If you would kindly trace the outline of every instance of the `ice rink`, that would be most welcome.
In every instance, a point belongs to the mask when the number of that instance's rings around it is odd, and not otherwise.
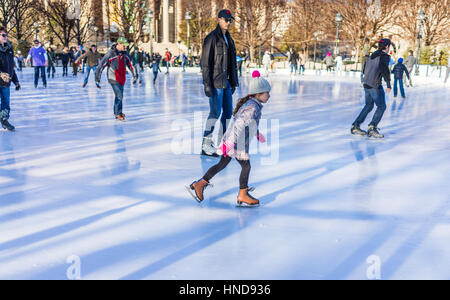
[[[148,71],[142,86],[131,86],[129,80],[125,88],[124,112],[127,116],[127,122],[114,121],[112,89],[103,78],[101,91],[96,89],[92,77],[86,90],[81,88],[83,73],[77,79],[61,77],[59,68],[56,79],[50,79],[46,90],[33,87],[31,69],[20,75],[23,91],[11,91],[11,123],[16,126],[16,132],[0,131],[0,279],[70,279],[78,277],[84,279],[450,279],[450,86],[417,79],[415,88],[406,89],[407,100],[387,95],[387,109],[380,126],[385,140],[371,140],[350,135],[350,127],[363,105],[363,91],[357,79],[348,77],[271,75],[272,97],[263,110],[262,132],[267,134],[268,144],[252,155],[250,185],[257,189],[252,194],[260,199],[262,207],[250,209],[235,208],[240,167],[236,160],[213,180],[214,188],[207,188],[205,203],[197,204],[186,191],[185,185],[201,177],[218,159],[199,156],[203,123],[209,111],[200,76],[196,72],[161,74],[155,87],[151,83],[152,75]],[[243,79],[233,101],[246,94],[248,75]]]

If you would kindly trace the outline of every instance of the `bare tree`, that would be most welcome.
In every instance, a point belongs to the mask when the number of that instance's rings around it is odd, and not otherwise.
[[[217,26],[217,19],[212,12],[212,6],[210,1],[198,0],[190,0],[185,3],[184,12],[188,11],[191,12],[192,19],[190,22],[190,45],[194,52],[199,53],[202,47],[204,38]],[[180,37],[183,42],[187,45],[187,22],[183,22],[180,25]]]
[[[402,30],[401,36],[413,45],[417,45],[419,17],[419,12],[422,8],[425,13],[426,17],[423,22],[422,33],[423,40],[426,46],[430,46],[449,43],[450,41],[449,33],[450,23],[450,9],[449,11],[450,0],[401,0],[400,6],[402,7],[402,11],[397,14],[395,18],[395,25],[399,26]]]
[[[344,0],[331,0],[326,2],[328,8],[323,11],[328,13],[325,23],[330,30],[336,30],[336,25],[335,17],[339,12],[343,18],[341,25],[340,39],[347,39],[354,46],[357,51],[357,57],[365,44],[370,44],[377,39],[380,35],[392,33],[389,28],[392,28],[393,20],[397,12],[398,4],[398,0],[354,0],[350,1]]]
[[[91,1],[87,0],[80,0],[80,9],[75,19],[74,23],[73,32],[73,36],[77,41],[78,45],[82,45],[92,38],[93,34],[92,27],[94,16],[95,11],[101,8],[91,6]]]
[[[9,0],[14,3],[14,7],[12,15],[11,23],[13,27],[12,28],[12,36],[16,39],[19,44],[23,41],[28,39],[33,35],[33,31],[29,30],[33,21],[34,10],[33,7],[33,0]]]
[[[235,29],[238,37],[236,41],[237,46],[243,48],[248,48],[250,51],[251,60],[254,61],[254,56],[256,49],[270,43],[281,21],[280,15],[282,14],[286,6],[286,0],[240,0],[235,2],[234,7],[236,22]]]
[[[36,9],[39,14],[43,16],[46,21],[49,31],[67,48],[73,37],[73,31],[75,26],[75,22],[68,12],[70,7],[68,1],[64,0],[55,0],[51,1],[41,0],[35,0],[34,3]]]
[[[112,15],[116,17],[112,19],[118,26],[119,31],[128,39],[126,40],[132,41],[135,43],[139,40],[145,36],[144,27],[144,20],[146,16],[147,10],[148,0],[113,0],[113,10]]]
[[[291,6],[291,14],[290,23],[291,25],[283,38],[283,42],[288,48],[299,49],[303,49],[307,52],[309,46],[314,45],[314,33],[324,30],[323,26],[326,15],[324,12],[324,5],[322,5],[316,0],[295,0]]]
[[[14,12],[17,6],[15,2],[17,2],[14,0],[0,0],[0,22],[2,26],[8,30],[8,32],[12,30],[11,21],[13,18]]]

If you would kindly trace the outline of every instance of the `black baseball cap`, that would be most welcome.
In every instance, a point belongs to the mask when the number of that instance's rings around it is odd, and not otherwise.
[[[386,38],[381,39],[378,43],[379,45],[379,48],[384,48],[391,45],[391,40]]]
[[[218,18],[231,19],[235,19],[231,13],[231,11],[226,9],[222,10],[221,10],[218,15]]]

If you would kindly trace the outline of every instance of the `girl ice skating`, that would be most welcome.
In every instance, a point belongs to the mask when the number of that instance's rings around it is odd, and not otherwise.
[[[233,121],[225,134],[221,145],[217,151],[221,158],[218,164],[210,168],[203,177],[203,178],[186,187],[192,196],[199,202],[204,201],[204,190],[210,184],[210,180],[218,173],[224,169],[234,157],[238,161],[242,168],[239,181],[240,183],[240,190],[237,200],[238,206],[249,206],[253,207],[258,206],[260,201],[249,195],[248,184],[248,180],[251,167],[249,153],[249,146],[253,137],[257,136],[258,141],[265,143],[265,137],[259,133],[258,127],[262,109],[264,104],[267,103],[270,97],[269,93],[271,89],[270,84],[262,77],[258,71],[253,72],[249,88],[249,95],[239,100],[233,114]]]

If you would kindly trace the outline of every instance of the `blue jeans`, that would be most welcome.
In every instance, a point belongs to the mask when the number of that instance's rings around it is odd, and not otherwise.
[[[117,83],[111,84],[112,87],[115,95],[114,108],[114,115],[116,116],[122,114],[122,110],[123,104],[122,105],[123,100],[123,96],[124,86],[121,85]]]
[[[182,68],[184,72],[185,70],[186,62],[182,62]]]
[[[84,82],[85,86],[88,82],[88,80],[90,75],[91,69],[95,75],[96,69],[97,71],[97,66],[89,67],[91,66],[87,65],[87,72],[85,76]]]
[[[232,97],[232,89],[230,84],[227,80],[227,84],[225,89],[213,89],[214,95],[209,98],[210,112],[207,121],[206,128],[204,132],[204,137],[211,137],[215,127],[215,125],[222,112],[221,121],[223,133],[225,133],[227,128],[226,126],[227,120],[231,120],[233,110]]]
[[[299,69],[299,73],[303,73],[302,72],[304,73],[305,71],[305,65],[300,65]]]
[[[377,127],[382,118],[383,115],[386,109],[385,93],[383,88],[381,84],[378,88],[373,88],[371,89],[365,88],[365,105],[362,111],[353,124],[354,125],[358,126],[364,122],[367,116],[373,109],[376,103],[377,109],[373,117],[372,121],[368,126],[372,125]]]
[[[297,65],[295,64],[291,64],[291,74],[294,70],[294,74],[296,74],[297,70]]]
[[[36,88],[38,84],[39,75],[41,75],[41,76],[44,86],[48,85],[47,84],[46,76],[45,71],[45,66],[38,66],[34,67],[35,71],[34,82]],[[42,74],[39,74],[40,73]]]
[[[5,120],[9,119],[10,109],[10,87],[1,87],[0,85],[0,95],[1,101],[0,114],[0,118]]]
[[[394,81],[394,97],[397,97],[398,91],[398,84],[400,87],[400,92],[402,97],[405,98],[405,92],[403,83],[403,79],[399,79],[395,78]]]
[[[56,71],[54,64],[53,66],[48,66],[47,69],[48,77],[49,79],[52,72],[52,77],[53,79]]]

